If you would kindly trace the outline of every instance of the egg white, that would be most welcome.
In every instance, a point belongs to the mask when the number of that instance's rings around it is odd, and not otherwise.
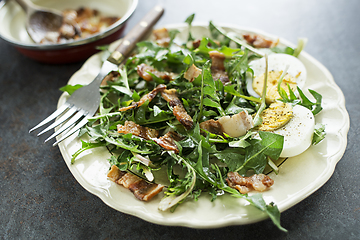
[[[268,56],[268,71],[284,71],[287,65],[289,65],[287,72],[290,75],[296,80],[297,86],[301,89],[304,87],[306,79],[307,73],[306,69],[303,63],[297,58],[293,56],[286,54],[272,54]],[[253,69],[254,73],[253,78],[251,76],[247,76],[247,89],[250,95],[257,97],[261,97],[253,90],[252,83],[252,79],[257,77],[265,73],[266,64],[265,61],[265,57],[255,60],[249,63],[249,66]]]
[[[315,119],[311,111],[304,107],[296,104],[293,108],[293,116],[291,120],[284,126],[271,132],[284,136],[284,141],[283,150],[280,157],[291,157],[296,156],[302,153],[310,147],[312,140],[315,124]]]

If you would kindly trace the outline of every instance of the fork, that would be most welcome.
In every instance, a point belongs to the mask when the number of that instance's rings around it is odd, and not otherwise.
[[[109,72],[118,70],[119,66],[133,49],[138,41],[141,40],[160,18],[165,10],[161,6],[156,6],[148,13],[145,16],[123,39],[118,47],[111,54],[103,64],[99,73],[91,83],[86,86],[82,87],[74,92],[65,103],[49,116],[33,128],[29,130],[29,133],[45,125],[59,116],[57,120],[36,135],[39,136],[53,128],[61,125],[59,129],[55,131],[52,135],[45,140],[45,143],[62,133],[65,133],[52,145],[55,146],[85,125],[90,117],[94,116],[100,104],[100,95],[99,88],[102,81],[109,73]]]

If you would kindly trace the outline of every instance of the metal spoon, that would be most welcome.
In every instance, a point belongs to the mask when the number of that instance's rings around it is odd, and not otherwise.
[[[15,0],[23,9],[27,13],[26,28],[28,33],[35,43],[40,43],[47,33],[52,32],[58,32],[63,22],[63,17],[62,12],[57,10],[40,7],[34,4],[28,0]]]

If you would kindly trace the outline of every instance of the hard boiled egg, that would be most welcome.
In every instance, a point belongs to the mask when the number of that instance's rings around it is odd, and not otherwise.
[[[306,69],[303,63],[297,58],[293,56],[286,54],[272,54],[268,56],[268,75],[267,88],[266,101],[268,104],[274,102],[280,98],[277,89],[278,81],[281,75],[286,68],[287,65],[289,65],[287,72],[287,74],[284,78],[281,86],[289,95],[287,84],[289,84],[291,88],[295,93],[296,89],[296,86],[303,87],[305,83],[306,79]],[[249,65],[254,70],[254,75],[252,79],[248,76],[247,83],[247,89],[250,95],[257,97],[261,96],[264,83],[265,70],[266,68],[265,57],[257,60],[252,61]]]
[[[298,155],[302,153],[309,148],[312,142],[312,138],[314,130],[315,124],[315,118],[310,110],[300,105],[295,105],[292,110],[293,114],[292,118],[290,120],[287,124],[280,128],[271,132],[284,136],[284,141],[283,150],[280,157],[292,157]]]

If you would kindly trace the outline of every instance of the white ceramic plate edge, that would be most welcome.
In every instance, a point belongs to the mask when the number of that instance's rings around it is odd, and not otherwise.
[[[116,206],[115,199],[111,198],[108,189],[96,186],[88,182],[77,170],[74,166],[70,164],[71,154],[68,150],[68,143],[62,143],[58,145],[68,167],[78,182],[88,191],[102,199],[102,201],[111,207],[122,212],[136,216],[153,223],[164,225],[169,225],[184,226],[196,228],[206,228],[221,227],[231,225],[246,224],[256,222],[264,219],[267,217],[260,212],[255,216],[249,218],[245,217],[234,217],[222,218],[217,221],[209,222],[204,222],[194,219],[187,220],[179,218],[177,219],[167,219],[166,216],[162,218],[157,214],[142,212],[137,209],[126,208],[126,205],[120,208]],[[301,57],[306,59],[313,63],[316,67],[324,73],[331,86],[338,94],[338,108],[343,114],[342,124],[338,131],[341,136],[340,150],[332,155],[327,157],[328,161],[324,170],[321,175],[317,178],[315,182],[300,190],[301,194],[291,198],[288,198],[276,203],[281,211],[284,211],[307,197],[319,188],[330,178],[334,171],[336,164],[341,158],[345,150],[347,141],[347,134],[349,127],[349,118],[345,106],[345,99],[340,89],[339,89],[329,71],[320,63],[308,54],[302,51]],[[74,74],[70,81],[72,84],[77,82],[77,76],[89,70],[88,65],[94,65],[98,62],[98,68],[91,66],[91,75],[96,74],[100,67],[99,58],[100,60],[100,55],[98,54],[91,57],[78,72]],[[261,31],[253,29],[234,27],[236,28],[258,33],[268,36],[270,35]],[[66,94],[63,94],[59,100],[59,106],[66,100]],[[179,25],[172,25],[166,26],[168,29],[182,27],[185,25],[181,24]],[[285,40],[281,39],[281,42],[287,45],[293,46],[293,44],[289,43]],[[72,139],[71,141],[80,141],[78,140]],[[89,82],[91,79],[89,76]]]

